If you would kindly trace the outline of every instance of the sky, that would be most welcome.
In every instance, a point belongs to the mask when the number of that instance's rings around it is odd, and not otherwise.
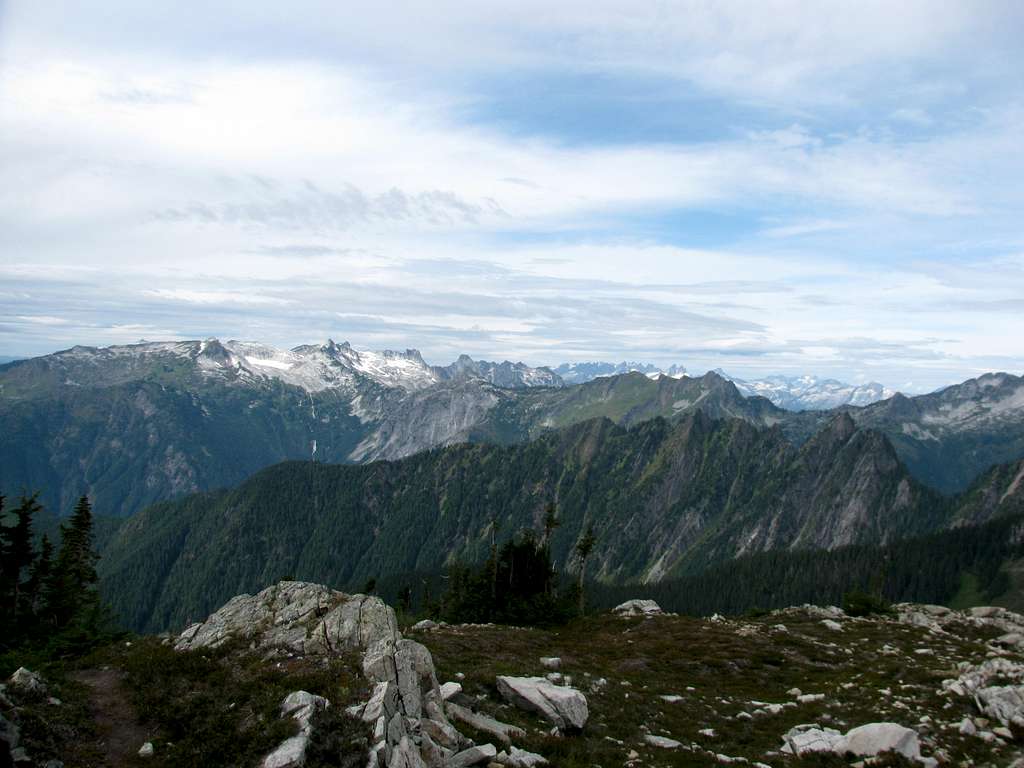
[[[193,2],[0,0],[0,355],[37,355],[72,346],[217,336],[291,346],[333,338],[361,348],[418,348],[431,363],[447,363],[459,355],[553,365],[566,361],[634,360],[744,376],[814,374],[920,392],[995,370],[1024,373],[1024,7],[1014,1],[693,2],[339,3],[327,0]]]

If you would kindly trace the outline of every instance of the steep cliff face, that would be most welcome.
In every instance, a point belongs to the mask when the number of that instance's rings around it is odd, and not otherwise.
[[[844,408],[860,427],[880,431],[888,437],[900,458],[915,477],[930,486],[946,493],[962,492],[992,466],[1015,461],[1024,457],[1024,378],[1006,373],[990,373],[927,395],[910,397],[900,394],[862,408]],[[794,414],[786,420],[787,434],[797,442],[806,439],[833,417],[834,413],[809,413]]]
[[[976,481],[964,495],[962,503],[957,506],[957,512],[954,518],[954,525],[974,525],[983,523],[1000,516],[1024,512],[1024,460],[996,466]]]
[[[590,573],[606,581],[655,580],[696,571],[743,554],[781,548],[833,547],[853,543],[879,543],[943,527],[951,515],[949,503],[908,476],[883,435],[854,429],[851,419],[842,415],[815,439],[796,450],[777,428],[757,428],[740,419],[714,420],[697,410],[676,422],[654,418],[628,430],[606,419],[591,420],[551,433],[529,444],[508,447],[462,444],[422,453],[400,461],[347,467],[293,462],[268,468],[234,490],[194,496],[148,509],[123,525],[101,563],[112,601],[134,626],[159,627],[199,614],[229,595],[255,589],[285,575],[355,585],[379,574],[436,570],[457,559],[475,561],[485,557],[493,528],[501,539],[526,528],[540,529],[546,504],[556,501],[562,522],[551,544],[558,566],[570,567],[573,546],[583,529],[592,525],[598,537]]]

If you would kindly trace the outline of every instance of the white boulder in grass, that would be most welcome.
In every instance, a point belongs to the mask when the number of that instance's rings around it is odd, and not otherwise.
[[[805,724],[794,726],[783,736],[784,744],[780,751],[798,756],[809,754],[834,752],[836,746],[842,742],[844,737],[839,731],[831,728],[822,728],[815,724]]]
[[[666,737],[648,734],[643,738],[648,745],[665,749],[675,749],[681,747],[682,743],[676,740]]]
[[[508,750],[499,752],[494,758],[494,762],[509,768],[534,768],[548,765],[548,761],[541,755],[511,746]]]
[[[624,602],[613,609],[614,613],[621,616],[651,616],[663,614],[661,607],[654,600],[644,599],[635,599]]]
[[[497,676],[497,687],[500,694],[509,702],[525,710],[536,712],[561,730],[583,728],[589,716],[587,700],[581,692],[571,687],[555,685],[543,677],[521,677]]]
[[[891,751],[913,760],[921,760],[919,737],[915,730],[890,722],[880,722],[867,724],[851,729],[836,747],[837,754],[851,753],[859,757],[872,757],[882,753]]]
[[[440,692],[442,700],[446,702],[455,696],[462,692],[463,688],[461,684],[457,682],[450,681],[440,685]]]

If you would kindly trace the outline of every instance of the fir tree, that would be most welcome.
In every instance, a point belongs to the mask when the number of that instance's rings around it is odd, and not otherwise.
[[[40,551],[29,572],[29,578],[25,588],[31,613],[38,618],[47,616],[52,599],[53,553],[53,546],[48,536],[44,534],[41,541]]]
[[[579,613],[582,615],[585,609],[585,598],[584,587],[586,563],[596,544],[596,538],[593,532],[592,526],[588,526],[584,533],[576,544],[575,551],[575,556],[579,563],[578,589],[579,603]]]
[[[545,510],[543,545],[550,546],[552,536],[555,529],[561,525],[561,521],[557,517],[557,511],[554,503],[549,503]]]
[[[15,621],[25,610],[24,582],[34,559],[32,544],[32,516],[42,509],[37,500],[38,493],[30,496],[23,496],[19,505],[14,511],[16,518],[15,525],[3,529],[3,588],[4,608],[5,614]]]
[[[93,523],[91,507],[87,497],[82,496],[76,506],[67,526],[61,525],[62,541],[53,574],[54,619],[58,627],[63,627],[72,621],[76,614],[84,615],[97,606],[99,601],[95,586],[98,580],[95,567],[99,556],[92,549],[92,527]]]

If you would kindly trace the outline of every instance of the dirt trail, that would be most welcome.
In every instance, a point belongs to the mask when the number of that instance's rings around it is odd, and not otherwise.
[[[135,711],[128,699],[121,683],[121,674],[115,669],[93,669],[73,673],[72,678],[89,688],[90,711],[96,723],[99,737],[98,748],[104,754],[108,768],[120,768],[137,764],[137,754],[141,745],[152,738],[150,731],[138,723]]]

